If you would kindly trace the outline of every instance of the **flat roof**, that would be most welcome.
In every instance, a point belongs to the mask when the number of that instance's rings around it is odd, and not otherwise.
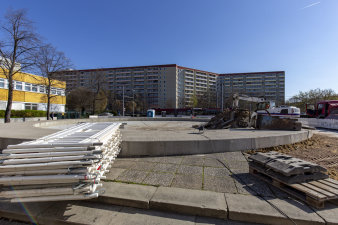
[[[105,71],[121,69],[133,69],[140,68],[157,67],[176,67],[182,69],[187,69],[196,71],[201,72],[209,73],[217,75],[220,75],[217,73],[207,71],[199,70],[197,69],[180,66],[176,64],[163,64],[159,65],[153,65],[139,66],[121,67],[102,68],[93,69],[89,69],[73,70],[66,70],[61,72],[72,71],[86,72],[97,71]]]
[[[235,73],[225,73],[219,74],[220,76],[229,75],[238,75],[253,74],[261,74],[276,73],[285,73],[285,71],[266,71],[264,72],[251,72]]]

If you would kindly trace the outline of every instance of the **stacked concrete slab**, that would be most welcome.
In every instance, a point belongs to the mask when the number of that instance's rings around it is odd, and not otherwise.
[[[319,165],[296,158],[283,154],[276,152],[273,151],[265,153],[260,152],[250,156],[249,159],[251,160],[249,163],[250,167],[254,168],[265,173],[274,177],[286,183],[292,184],[293,183],[298,183],[328,178],[328,175],[326,174],[327,170]]]
[[[0,198],[14,202],[27,202],[88,199],[98,197],[99,194],[103,192],[100,180],[102,179],[120,150],[121,136],[119,131],[120,123],[83,123],[64,130],[38,139],[34,141],[26,142],[16,145],[10,145],[1,152],[0,159]]]

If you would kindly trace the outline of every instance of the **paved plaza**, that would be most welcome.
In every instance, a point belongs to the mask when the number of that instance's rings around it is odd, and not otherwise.
[[[179,156],[157,157],[127,158],[117,158],[113,164],[111,170],[107,175],[106,181],[148,185],[159,187],[159,186],[203,190],[225,193],[259,195],[273,197],[282,197],[286,195],[274,187],[261,181],[249,174],[249,168],[245,154],[238,152],[228,152],[224,153],[220,153],[200,155]]]

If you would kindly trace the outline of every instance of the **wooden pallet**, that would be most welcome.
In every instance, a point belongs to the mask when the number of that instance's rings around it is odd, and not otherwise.
[[[324,208],[324,203],[328,201],[338,200],[338,181],[329,178],[320,180],[307,182],[296,184],[288,184],[273,177],[266,173],[261,168],[250,166],[249,169],[250,173],[255,176],[276,187],[298,199],[303,201],[314,207],[319,208]]]

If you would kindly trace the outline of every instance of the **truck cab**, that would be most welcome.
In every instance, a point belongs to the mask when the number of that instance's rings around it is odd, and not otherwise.
[[[309,117],[316,118],[325,118],[330,115],[331,112],[338,109],[338,100],[325,100],[327,101],[322,101],[318,102],[315,104],[306,104],[306,113]]]

